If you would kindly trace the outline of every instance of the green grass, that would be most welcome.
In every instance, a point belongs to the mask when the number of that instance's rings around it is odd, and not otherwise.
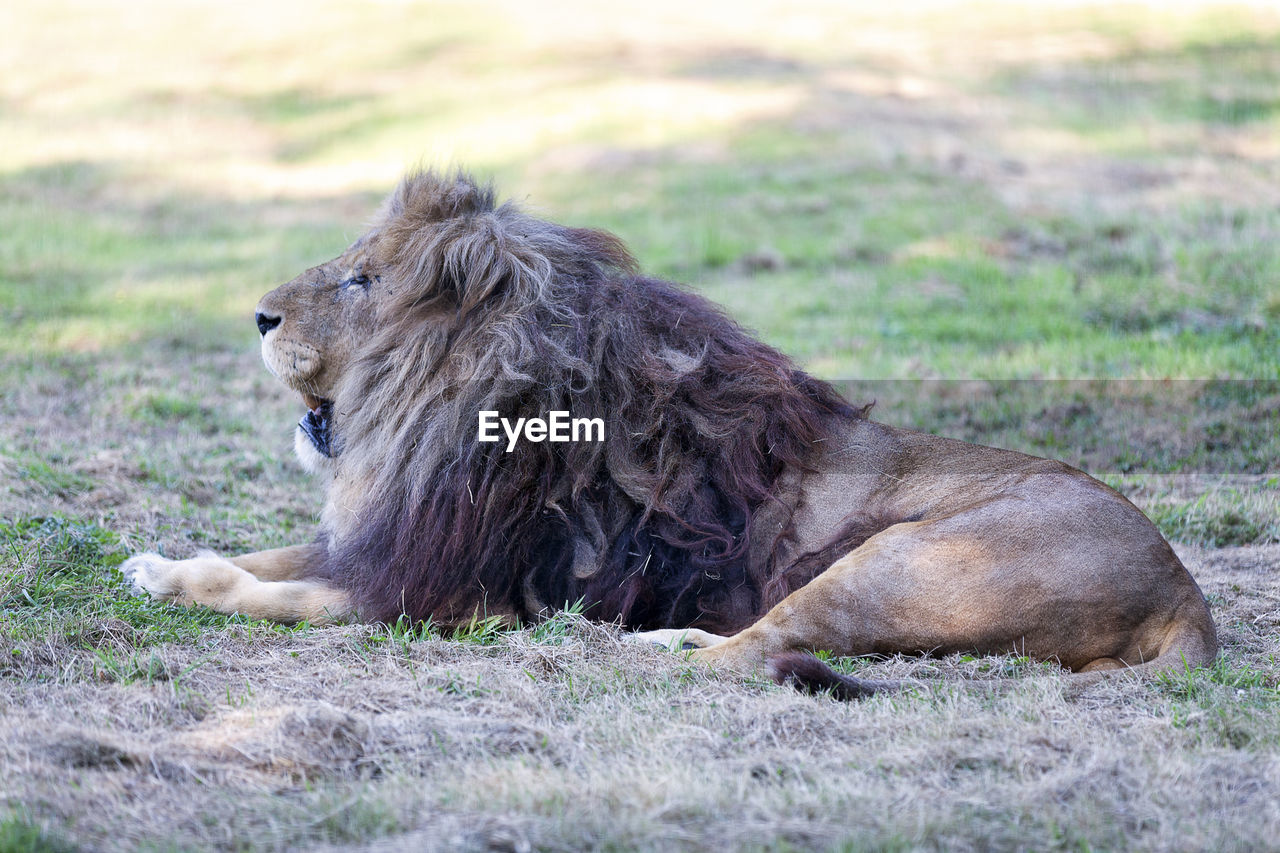
[[[71,853],[76,847],[57,836],[48,833],[41,827],[18,815],[0,820],[0,853]]]
[[[203,608],[184,610],[130,595],[117,568],[125,557],[117,534],[95,525],[55,516],[44,518],[28,518],[0,523],[0,553],[5,554],[0,579],[0,635],[8,645],[9,662],[19,666],[27,652],[23,642],[55,637],[72,648],[93,649],[98,656],[94,670],[113,681],[149,680],[158,675],[147,650],[166,643],[195,641],[209,631],[223,631],[241,625],[256,633],[290,633],[307,627],[291,628],[215,613]]]
[[[252,305],[270,282],[289,278],[309,263],[318,244],[342,245],[340,224],[312,230],[326,232],[323,240],[307,233],[300,248],[298,231],[265,232],[260,223],[261,207],[238,210],[210,200],[174,198],[144,202],[93,202],[96,186],[113,186],[132,179],[86,163],[18,172],[0,178],[6,190],[0,203],[0,227],[7,235],[0,243],[0,312],[6,333],[0,340],[0,355],[9,360],[90,352],[96,360],[105,352],[126,352],[144,342],[166,342],[193,352],[249,345],[253,341]]]
[[[684,237],[647,236],[642,225],[619,224],[617,230],[661,242],[656,268],[664,274],[697,282],[743,322],[824,375],[838,377],[1222,377],[1276,378],[1277,326],[1266,323],[1271,282],[1280,274],[1280,259],[1267,241],[1211,250],[1183,249],[1221,213],[1194,209],[1095,225],[1091,216],[1020,222],[982,186],[950,175],[902,170],[887,181],[884,172],[846,171],[797,145],[785,162],[809,160],[813,167],[790,167],[800,213],[769,200],[780,195],[752,179],[772,166],[755,163],[734,183],[703,174],[696,185],[668,189],[674,199],[696,198],[693,228],[672,215],[670,228]],[[782,258],[780,271],[744,271],[743,263],[763,247]],[[803,207],[808,185],[824,187],[825,204]],[[1275,233],[1276,219],[1262,212],[1267,222],[1247,225],[1258,236]],[[1169,280],[1199,283],[1171,290]]]
[[[67,470],[63,465],[65,461],[54,457],[48,461],[37,460],[21,465],[18,472],[19,476],[32,487],[54,496],[68,497],[85,491],[91,483],[89,479]]]
[[[1280,542],[1280,507],[1272,495],[1270,500],[1235,488],[1227,488],[1207,492],[1190,501],[1158,505],[1149,510],[1150,516],[1168,539],[1213,547]]]
[[[1084,133],[1097,133],[1116,140],[1126,138],[1126,132],[1155,124],[1192,127],[1202,125],[1237,127],[1255,125],[1274,127],[1280,117],[1280,101],[1270,88],[1277,70],[1275,58],[1280,42],[1274,34],[1256,35],[1237,30],[1157,48],[1136,47],[1106,61],[1087,62],[1068,68],[1037,68],[1007,72],[1000,81],[1008,89],[1043,101],[1047,120],[1064,123]],[[1142,139],[1138,133],[1128,138]]]

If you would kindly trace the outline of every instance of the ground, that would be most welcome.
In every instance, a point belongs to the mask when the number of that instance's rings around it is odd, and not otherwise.
[[[1004,849],[1253,849],[1273,845],[1280,823],[1280,296],[1280,15],[1260,6],[922,3],[880,12],[845,3],[652,3],[628,18],[588,3],[264,4],[249,8],[139,2],[112,9],[61,1],[0,10],[0,115],[0,755],[0,850],[19,849]],[[913,681],[910,690],[848,705],[703,670],[571,614],[513,632],[483,623],[447,635],[407,625],[284,628],[128,598],[115,567],[133,551],[255,550],[308,539],[321,498],[290,455],[299,402],[261,368],[251,312],[260,294],[345,247],[407,164],[466,165],[548,218],[618,232],[651,272],[691,284],[888,422],[1066,459],[1121,489],[1157,521],[1209,597],[1224,647],[1214,667],[1167,679],[1073,687],[1052,669],[1013,657],[835,661],[848,670]]]

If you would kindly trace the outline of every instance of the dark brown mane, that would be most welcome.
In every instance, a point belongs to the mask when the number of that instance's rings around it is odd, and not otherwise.
[[[768,557],[787,533],[791,507],[780,475],[808,468],[815,445],[862,412],[743,330],[711,303],[672,284],[640,276],[621,242],[600,232],[562,227],[528,217],[463,176],[443,177],[428,173],[409,177],[393,197],[370,238],[397,287],[395,320],[367,345],[339,392],[341,463],[370,487],[354,528],[330,540],[328,563],[317,572],[356,593],[362,618],[464,620],[478,607],[529,619],[541,609],[583,600],[588,616],[640,628],[696,626],[720,632],[741,628],[816,571],[788,574]],[[508,418],[538,416],[557,410],[605,420],[605,442],[559,443],[482,443],[477,440],[478,410],[492,408]],[[784,519],[764,534],[755,522],[764,511]],[[758,536],[773,537],[762,551],[751,543]]]

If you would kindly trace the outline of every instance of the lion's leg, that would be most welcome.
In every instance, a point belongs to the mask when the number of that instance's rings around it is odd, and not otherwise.
[[[131,558],[121,566],[121,571],[136,593],[184,605],[200,604],[224,613],[238,613],[253,618],[284,622],[309,621],[320,625],[344,621],[351,617],[354,609],[348,592],[318,582],[293,580],[271,581],[263,580],[231,561],[212,555],[203,555],[189,560],[170,560],[155,554],[142,554]]]
[[[877,650],[877,637],[892,630],[873,603],[877,596],[874,579],[879,555],[874,548],[868,549],[869,542],[840,560],[808,584],[790,595],[750,626],[720,643],[697,649],[691,658],[745,672],[759,669],[768,661],[789,652],[827,650],[846,655],[870,654]]]
[[[229,558],[231,562],[263,581],[283,581],[296,579],[309,567],[314,566],[321,556],[320,551],[321,546],[314,544],[306,544],[249,553]]]

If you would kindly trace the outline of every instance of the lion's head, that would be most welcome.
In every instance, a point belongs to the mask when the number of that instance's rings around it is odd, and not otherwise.
[[[356,590],[365,618],[467,618],[477,607],[522,618],[581,598],[594,616],[640,627],[683,624],[732,631],[807,578],[779,577],[770,553],[789,533],[785,472],[803,472],[816,444],[856,413],[831,390],[737,327],[709,302],[667,283],[639,276],[626,249],[612,235],[534,220],[465,175],[411,174],[392,194],[372,228],[342,255],[266,295],[256,309],[265,362],[274,374],[302,395],[306,408],[296,443],[305,466],[330,476],[323,526],[328,564],[316,570]],[[605,421],[604,442],[503,444],[478,441],[479,412],[492,410],[512,419],[561,411]]]
[[[254,316],[262,337],[262,357],[269,370],[286,385],[301,393],[307,412],[298,425],[296,450],[305,467],[316,472],[337,454],[336,438],[329,426],[333,418],[332,399],[348,367],[365,340],[379,327],[387,293],[380,270],[384,267],[370,250],[375,242],[364,237],[339,257],[312,269],[263,297]]]

